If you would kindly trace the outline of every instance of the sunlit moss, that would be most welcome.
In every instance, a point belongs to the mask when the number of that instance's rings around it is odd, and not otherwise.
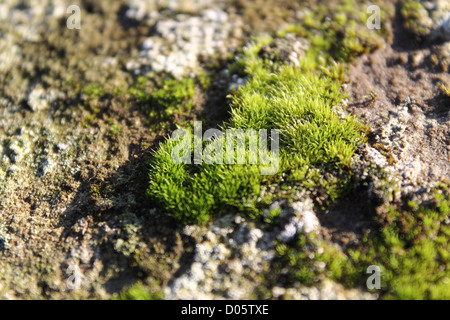
[[[154,284],[155,288],[143,285],[142,282],[137,282],[137,283],[121,292],[117,300],[161,300],[164,298],[163,294],[159,288],[159,284],[157,283]]]
[[[316,236],[299,233],[296,239],[287,244],[278,244],[277,249],[278,256],[274,263],[275,272],[272,281],[281,281],[288,286],[294,283],[299,282],[305,285],[311,285],[324,277],[338,281],[349,287],[365,287],[368,276],[367,269],[370,265],[375,265],[381,268],[381,291],[377,291],[386,299],[450,299],[450,245],[448,240],[450,235],[450,227],[448,223],[448,217],[450,213],[450,194],[447,185],[440,185],[433,191],[434,197],[433,203],[420,205],[414,204],[410,201],[400,210],[392,206],[387,208],[384,215],[375,217],[380,224],[380,230],[374,234],[366,234],[360,245],[344,253],[337,247],[331,246]],[[288,272],[279,272],[288,265]],[[326,265],[320,267],[321,262]]]
[[[289,33],[292,33],[309,40],[311,44],[311,50],[307,51],[306,59],[315,66],[319,65],[323,65],[332,61],[346,62],[351,60],[360,55],[371,52],[381,47],[385,39],[390,40],[389,28],[386,22],[388,16],[392,15],[393,9],[389,4],[385,3],[381,4],[380,17],[380,29],[371,30],[365,25],[371,14],[367,12],[367,6],[352,0],[346,0],[330,6],[318,5],[312,6],[310,10],[299,23],[290,25],[278,31],[277,36],[282,37]]]
[[[402,0],[402,6],[400,11],[402,16],[404,20],[404,26],[419,37],[427,35],[430,31],[428,26],[424,23],[427,21],[428,16],[427,12],[420,1],[416,0]]]
[[[313,188],[323,187],[324,192],[335,198],[340,189],[348,180],[351,159],[358,145],[364,142],[364,127],[349,116],[341,120],[333,109],[343,98],[340,82],[327,75],[336,71],[337,66],[330,66],[324,71],[315,72],[311,66],[306,64],[301,68],[264,61],[258,55],[263,46],[270,43],[271,38],[262,38],[246,48],[236,65],[241,65],[248,78],[247,83],[236,91],[231,98],[230,118],[221,129],[265,130],[280,129],[280,170],[273,176],[262,176],[257,166],[248,164],[242,165],[214,165],[174,164],[171,156],[172,150],[179,142],[169,139],[155,152],[150,173],[150,185],[147,191],[148,196],[173,216],[186,223],[206,223],[212,216],[230,208],[237,208],[254,216],[258,216],[258,210],[255,206],[256,199],[260,196],[261,186],[271,183],[279,183],[283,180],[302,188]],[[326,181],[322,179],[322,173],[343,170],[343,178],[336,178]]]

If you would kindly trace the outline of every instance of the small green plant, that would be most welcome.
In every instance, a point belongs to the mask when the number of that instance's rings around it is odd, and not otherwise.
[[[173,109],[185,103],[188,110],[192,105],[191,101],[195,93],[195,83],[193,78],[184,78],[180,80],[169,78],[163,81],[161,85],[156,84],[156,86],[152,85],[147,77],[139,77],[134,84],[130,87],[129,92],[130,96],[138,102],[150,103],[153,107],[157,107],[164,110]],[[208,80],[204,79],[202,81],[206,82]]]
[[[400,210],[392,206],[386,208],[385,214],[376,217],[381,226],[380,231],[375,234],[365,236],[360,245],[344,253],[339,248],[331,246],[315,235],[299,233],[296,239],[286,244],[277,244],[277,250],[278,256],[275,260],[274,265],[273,282],[281,282],[287,285],[300,281],[303,285],[311,285],[323,277],[339,281],[349,287],[364,287],[368,276],[366,272],[368,266],[373,265],[379,266],[381,270],[381,290],[379,291],[384,299],[450,299],[450,245],[448,240],[450,235],[450,226],[446,222],[450,213],[450,194],[447,185],[439,185],[434,191],[434,203],[420,206],[411,201],[406,202],[406,206]],[[279,271],[289,265],[288,272]],[[321,262],[325,265],[318,268]]]
[[[101,97],[104,93],[104,91],[102,87],[100,85],[96,84],[90,84],[84,88],[84,93],[91,99],[97,98]]]
[[[136,80],[134,84],[129,88],[128,92],[131,97],[138,101],[148,101],[150,97],[150,91],[152,87],[148,78],[140,76]],[[116,94],[118,94],[122,93],[122,90],[117,90]]]

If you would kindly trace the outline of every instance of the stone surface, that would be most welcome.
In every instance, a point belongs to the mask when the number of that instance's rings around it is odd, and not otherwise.
[[[361,235],[356,222],[366,228],[365,217],[357,217],[357,204],[350,203],[337,210],[338,216],[327,222],[308,195],[301,195],[292,203],[282,200],[273,201],[263,213],[267,219],[272,210],[280,210],[280,218],[275,225],[252,221],[237,212],[227,212],[207,226],[181,226],[160,210],[142,200],[147,181],[148,160],[157,143],[177,125],[176,119],[164,122],[165,129],[154,129],[146,113],[120,95],[85,94],[91,84],[109,93],[118,88],[128,89],[138,75],[147,75],[156,81],[169,75],[177,77],[197,75],[209,67],[216,71],[213,78],[224,90],[194,99],[204,102],[204,110],[193,110],[193,116],[200,117],[214,109],[215,99],[245,84],[245,77],[223,73],[228,60],[256,33],[274,31],[293,21],[304,18],[300,1],[145,1],[137,0],[103,1],[73,1],[82,7],[81,30],[67,30],[66,25],[68,0],[5,0],[0,3],[0,272],[0,299],[108,299],[141,279],[157,280],[166,299],[249,299],[261,284],[263,276],[270,272],[277,242],[288,243],[298,232],[319,234],[323,239],[345,247],[344,235],[350,244],[358,242]],[[346,90],[350,95],[346,108],[335,108],[341,114],[352,113],[372,128],[371,140],[356,155],[368,163],[391,172],[389,178],[400,185],[399,192],[419,201],[430,200],[429,192],[439,179],[450,176],[449,105],[440,88],[441,84],[450,87],[448,69],[450,42],[437,42],[425,47],[414,47],[414,40],[406,37],[406,46],[399,41],[367,56],[356,59],[348,75]],[[303,299],[377,299],[363,288],[350,289],[324,278],[316,286],[308,287],[296,283],[289,287],[276,286],[268,289],[274,298]],[[440,37],[448,41],[448,1],[427,1],[423,13],[430,40]],[[276,55],[284,62],[297,66],[310,43],[288,34],[261,55],[268,59]],[[383,199],[382,181],[372,176],[366,197]],[[223,103],[217,106],[222,114],[228,111]],[[111,135],[113,123],[120,129],[116,135]],[[74,288],[68,285],[72,275],[76,279]],[[337,227],[343,224],[353,226],[342,231]],[[377,99],[368,99],[372,89]]]

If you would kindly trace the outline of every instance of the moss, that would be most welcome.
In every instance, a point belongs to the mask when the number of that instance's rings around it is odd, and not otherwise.
[[[94,120],[95,120],[95,116],[93,115],[89,115],[85,117],[82,123],[82,125],[85,129],[86,128],[90,127]]]
[[[185,117],[194,107],[194,97],[197,90],[207,91],[210,87],[210,78],[206,73],[202,73],[194,78],[189,78],[175,79],[171,77],[154,79],[141,76],[137,77],[131,84],[121,83],[123,85],[108,89],[104,88],[99,84],[95,83],[89,85],[84,88],[84,93],[91,102],[90,106],[94,113],[98,113],[98,100],[101,98],[107,101],[113,99],[120,99],[125,106],[136,105],[145,113],[148,118],[148,124],[154,129],[161,129],[169,119]],[[110,123],[111,130],[109,134],[113,139],[120,130],[119,126]],[[88,120],[85,125],[89,126],[90,122]]]
[[[353,259],[352,264],[357,267],[369,263],[382,265],[384,283],[382,283],[385,298],[415,299],[450,299],[450,293],[450,248],[449,244],[450,228],[446,222],[450,213],[449,207],[450,197],[446,185],[435,189],[433,203],[411,208],[389,208],[386,215],[378,218],[382,224],[382,228],[379,237],[375,239],[369,239],[363,244],[366,248],[360,248],[360,259]]]
[[[128,94],[138,102],[150,103],[152,106],[159,107],[165,110],[173,109],[182,104],[185,103],[188,110],[192,107],[192,99],[195,93],[195,83],[193,78],[184,78],[180,80],[170,78],[163,80],[161,84],[152,84],[148,78],[144,77],[139,77],[133,85],[129,88]],[[206,76],[201,77],[202,82],[205,86],[207,82]]]
[[[128,93],[131,97],[139,101],[146,101],[150,99],[149,91],[152,87],[152,86],[149,79],[145,77],[139,76],[136,80],[134,84],[129,87]],[[122,89],[118,88],[120,89],[115,89],[116,94],[119,94],[124,93]]]
[[[305,16],[299,24],[292,24],[278,31],[277,36],[282,37],[289,33],[297,35],[309,40],[312,45],[313,50],[309,50],[306,58],[318,65],[322,65],[333,60],[344,62],[349,61],[360,55],[367,53],[381,47],[384,38],[390,39],[389,28],[385,24],[388,15],[391,15],[393,11],[389,4],[383,4],[383,11],[380,11],[380,19],[383,26],[380,30],[371,30],[366,26],[366,22],[371,15],[366,12],[367,6],[352,0],[338,2],[338,5],[329,5],[331,6],[318,5],[312,6],[310,10]]]
[[[157,90],[152,93],[152,101],[156,104],[164,108],[167,114],[172,114],[173,112],[179,105],[184,103],[184,107],[189,111],[193,107],[192,101],[195,91],[195,86],[193,78],[185,78],[181,80],[169,79],[164,82],[161,88]]]
[[[109,131],[108,132],[108,136],[113,139],[117,137],[121,131],[122,129],[120,125],[118,125],[111,117],[108,122]]]
[[[381,270],[381,294],[384,299],[450,299],[450,247],[449,243],[450,229],[448,222],[448,216],[450,212],[450,195],[448,186],[441,184],[433,192],[433,201],[426,203],[418,204],[410,200],[406,202],[404,207],[398,208],[391,206],[375,217],[380,226],[380,231],[375,234],[366,234],[360,245],[344,253],[339,248],[331,246],[317,236],[299,233],[296,239],[287,244],[278,244],[277,249],[278,256],[274,264],[274,272],[270,280],[274,283],[280,281],[288,286],[299,281],[305,285],[312,285],[324,277],[339,281],[349,287],[365,287],[368,276],[366,272],[368,266],[373,265],[379,266]],[[287,272],[280,272],[288,266]],[[321,261],[326,266],[321,266]]]
[[[278,219],[280,217],[281,213],[281,208],[275,208],[271,210],[270,210],[266,216],[265,214],[265,219],[263,220],[267,223],[272,223]]]
[[[276,251],[278,255],[278,259],[274,262],[273,266],[278,279],[276,280],[282,283],[294,283],[299,282],[304,285],[310,286],[317,282],[318,275],[320,272],[318,262],[325,259],[316,253],[321,251],[321,244],[316,241],[317,237],[315,234],[306,234],[300,233],[295,241],[286,244],[280,243],[276,245]],[[327,251],[324,255],[325,256],[329,255],[331,251]],[[333,261],[337,262],[337,257],[333,257]],[[281,272],[282,269],[288,270],[288,272]],[[328,267],[331,271],[331,266]]]
[[[95,199],[96,199],[100,198],[102,193],[101,186],[102,185],[97,184],[93,184],[90,188],[90,196]]]
[[[404,20],[404,24],[405,28],[409,30],[415,34],[419,37],[426,36],[430,31],[426,24],[425,24],[429,15],[419,0],[403,0],[402,3],[402,7],[400,11],[402,16]]]
[[[197,80],[203,90],[207,91],[208,90],[211,88],[211,77],[204,71],[197,76]]]
[[[326,196],[337,197],[342,186],[348,183],[352,157],[358,144],[364,143],[363,126],[350,116],[340,119],[333,109],[343,97],[339,82],[327,75],[337,70],[335,66],[329,67],[324,71],[316,72],[307,61],[303,63],[302,70],[290,66],[265,61],[258,56],[262,47],[270,42],[271,38],[263,38],[245,49],[239,61],[249,76],[247,84],[237,90],[231,100],[231,118],[223,124],[222,129],[261,130],[279,129],[281,134],[280,153],[280,165],[278,173],[272,176],[261,175],[259,166],[248,164],[248,149],[245,154],[246,164],[238,165],[213,164],[209,165],[175,164],[170,155],[179,142],[169,139],[155,152],[150,173],[150,185],[147,191],[148,196],[173,216],[185,223],[206,223],[212,216],[230,208],[237,208],[255,217],[263,216],[256,203],[263,187],[271,183],[285,184],[284,188],[303,188],[322,189]],[[203,148],[220,143],[220,138],[212,142],[203,142]],[[323,179],[324,173],[329,173],[331,178]],[[226,144],[222,139],[222,146]]]
[[[440,89],[444,95],[447,95],[445,96],[450,97],[450,88],[448,88],[443,84],[441,84]]]
[[[205,74],[201,74],[195,78],[189,78],[175,79],[170,77],[160,80],[154,80],[144,77],[138,77],[128,90],[120,88],[116,90],[116,94],[121,95],[126,100],[139,106],[148,118],[148,125],[154,130],[164,128],[170,119],[177,119],[183,122],[182,119],[186,118],[195,106],[194,97],[197,91],[206,91],[209,87],[209,77]]]
[[[118,300],[162,300],[164,297],[159,285],[160,284],[156,282],[149,288],[143,285],[141,281],[134,284],[134,285],[120,293]]]
[[[93,99],[101,97],[105,92],[103,88],[100,85],[96,84],[89,84],[91,85],[87,85],[84,89],[84,92],[87,96],[89,99]]]

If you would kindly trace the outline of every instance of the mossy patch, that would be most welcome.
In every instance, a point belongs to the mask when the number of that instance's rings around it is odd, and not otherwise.
[[[450,88],[448,88],[444,85],[446,84],[441,84],[440,89],[443,94],[448,97],[450,97]]]
[[[120,125],[115,122],[113,118],[109,119],[108,124],[109,129],[108,131],[108,135],[111,139],[115,139],[119,134],[122,129]]]
[[[277,36],[282,37],[289,33],[295,34],[310,41],[312,50],[308,50],[306,58],[309,62],[315,65],[323,65],[328,63],[333,60],[343,62],[349,61],[360,55],[368,53],[382,46],[385,38],[389,40],[391,38],[390,29],[386,22],[388,17],[392,14],[393,10],[389,4],[382,4],[383,10],[380,10],[380,29],[369,29],[366,24],[371,15],[367,10],[367,6],[352,0],[340,1],[336,4],[318,5],[314,5],[305,15],[300,23],[290,25],[278,31]]]
[[[151,286],[145,286],[142,282],[138,282],[129,288],[124,290],[120,294],[117,298],[117,300],[163,300],[164,296],[159,286],[161,286],[156,282]]]
[[[129,90],[120,90],[119,93],[132,103],[137,104],[147,117],[149,126],[154,129],[160,129],[165,127],[168,119],[178,119],[181,123],[186,118],[195,106],[194,98],[197,91],[207,90],[208,76],[202,75],[197,78],[189,78],[175,79],[171,77],[155,81],[145,77],[138,77],[134,84],[130,86]]]
[[[98,84],[91,84],[87,86],[86,86],[83,91],[89,99],[93,99],[98,98],[104,95],[105,93],[104,88]]]
[[[246,163],[241,165],[213,164],[209,165],[175,164],[170,154],[179,142],[169,139],[155,152],[150,173],[150,185],[147,191],[149,197],[173,216],[185,223],[205,223],[213,216],[233,207],[248,212],[252,216],[260,216],[256,203],[263,187],[274,183],[313,189],[319,187],[314,182],[315,177],[318,181],[327,172],[331,176],[321,184],[332,190],[328,196],[337,196],[336,186],[343,182],[332,173],[341,172],[345,176],[350,175],[351,159],[357,146],[365,141],[363,126],[350,116],[341,119],[333,108],[338,105],[344,96],[341,90],[341,83],[328,75],[339,69],[328,67],[321,71],[315,71],[312,65],[304,60],[301,68],[264,60],[258,56],[262,47],[271,42],[270,38],[263,38],[245,49],[237,65],[242,65],[248,76],[247,83],[236,91],[231,100],[231,118],[223,124],[222,129],[261,130],[277,129],[280,133],[280,160],[277,174],[270,176],[261,175],[259,165],[250,165],[248,150],[245,155]],[[204,148],[221,142],[226,145],[222,137],[210,142],[203,142]]]
[[[424,37],[430,32],[429,27],[430,27],[427,23],[428,17],[428,13],[419,0],[403,0],[402,3],[401,14],[404,20],[404,27],[419,37]]]
[[[190,113],[196,105],[195,96],[207,91],[210,87],[210,79],[205,72],[193,78],[186,78],[176,79],[172,77],[164,77],[153,79],[147,77],[139,76],[130,83],[123,83],[122,85],[112,88],[106,88],[97,83],[92,83],[84,87],[83,91],[86,102],[89,106],[92,113],[86,117],[83,123],[83,127],[89,127],[101,110],[99,107],[107,108],[111,101],[115,100],[119,101],[126,107],[137,106],[147,118],[147,125],[153,130],[157,130],[166,128],[169,120],[179,123],[183,123],[185,118],[190,118]],[[107,124],[111,127],[107,136],[114,138],[120,131],[120,127],[111,121]]]

